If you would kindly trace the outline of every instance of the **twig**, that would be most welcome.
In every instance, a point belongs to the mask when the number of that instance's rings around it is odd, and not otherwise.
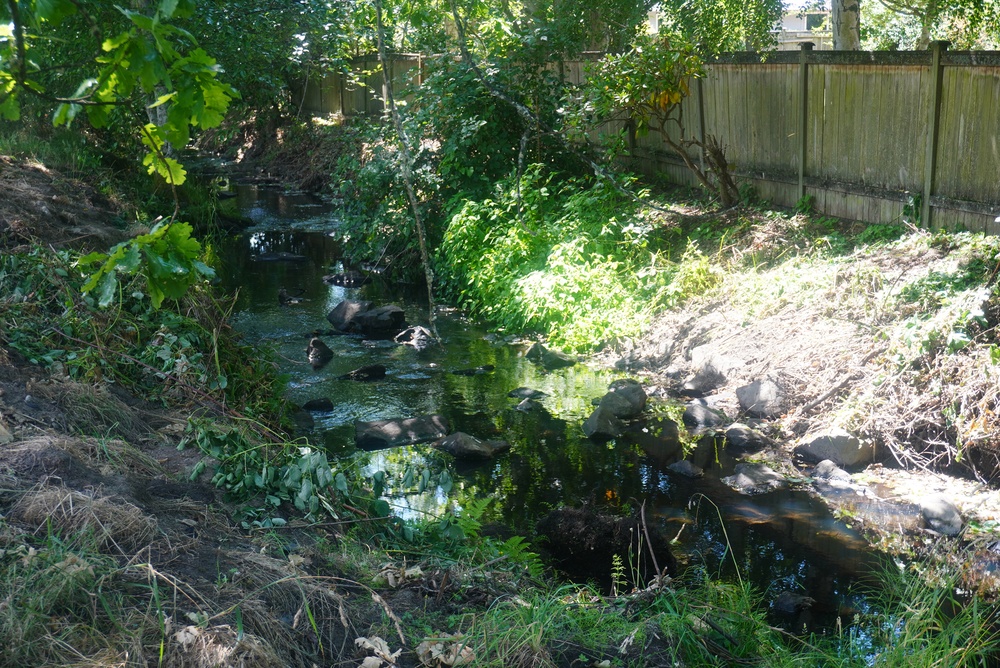
[[[647,547],[650,553],[654,568],[658,578],[662,575],[649,534],[645,517],[645,500],[643,500],[640,509],[640,516],[642,528],[644,534],[647,542]]]

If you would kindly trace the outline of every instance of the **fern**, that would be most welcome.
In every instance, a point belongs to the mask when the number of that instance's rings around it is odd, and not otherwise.
[[[512,563],[518,564],[524,567],[531,578],[540,578],[543,573],[543,565],[541,559],[538,554],[530,550],[530,544],[523,536],[514,536],[509,539],[498,546],[498,551]]]

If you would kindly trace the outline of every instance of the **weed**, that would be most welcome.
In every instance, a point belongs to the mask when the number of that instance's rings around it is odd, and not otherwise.
[[[812,214],[815,209],[815,196],[808,194],[801,197],[796,203],[794,207],[794,211],[799,214],[806,215]]]

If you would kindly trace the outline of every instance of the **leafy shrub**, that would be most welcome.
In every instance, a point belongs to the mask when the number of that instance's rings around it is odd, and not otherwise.
[[[218,300],[208,286],[197,284],[179,301],[172,300],[157,310],[145,290],[145,277],[125,274],[109,290],[107,307],[101,308],[95,295],[81,293],[87,277],[80,272],[75,254],[36,248],[29,252],[0,255],[0,327],[4,341],[31,362],[48,368],[58,364],[71,378],[89,381],[104,380],[114,382],[142,396],[170,403],[196,402],[201,405],[239,406],[245,413],[263,419],[274,419],[283,411],[277,379],[265,356],[240,343],[226,322],[227,302]]]
[[[635,334],[648,321],[653,307],[663,302],[669,269],[648,248],[645,227],[636,224],[635,204],[605,183],[574,179],[559,180],[541,165],[532,165],[518,182],[515,175],[499,185],[493,198],[468,202],[449,220],[437,259],[447,296],[463,307],[503,327],[543,332],[556,346],[584,351],[617,337]]]

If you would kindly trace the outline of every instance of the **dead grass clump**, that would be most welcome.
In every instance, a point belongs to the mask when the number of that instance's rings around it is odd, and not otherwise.
[[[526,645],[515,651],[507,660],[507,665],[513,668],[553,668],[557,665],[553,660],[548,651],[543,647],[536,648]]]
[[[39,529],[51,527],[64,537],[76,534],[92,535],[99,548],[105,551],[130,554],[149,544],[157,533],[157,523],[154,517],[145,514],[137,507],[122,500],[74,491],[61,487],[42,487],[26,493],[13,509],[12,516]]]
[[[132,408],[110,393],[106,388],[88,384],[67,381],[63,382],[32,383],[30,391],[33,395],[53,402],[62,409],[67,429],[89,436],[109,436],[133,442],[149,435],[152,431],[147,422]]]
[[[155,477],[164,474],[163,468],[154,458],[125,441],[118,439],[108,439],[86,438],[70,442],[68,450],[84,461],[94,465],[106,475],[114,473],[126,473],[148,477]]]
[[[920,370],[903,369],[879,384],[866,385],[864,393],[857,400],[856,414],[864,416],[857,429],[884,445],[891,456],[901,465],[933,470],[966,469],[985,482],[995,479],[1000,472],[1000,388],[996,380],[997,367],[990,360],[990,348],[983,347],[954,354],[940,355]]]
[[[377,619],[373,605],[367,615],[355,604],[349,611],[346,599],[334,589],[335,585],[332,578],[313,577],[299,570],[300,563],[296,554],[286,561],[251,552],[238,555],[239,577],[233,581],[244,591],[252,591],[256,602],[247,597],[241,605],[243,622],[246,629],[262,638],[284,655],[302,657],[304,665],[309,665],[308,657],[321,646],[327,658],[351,652],[351,640],[364,632],[353,627],[358,617]]]
[[[238,632],[228,625],[219,625],[206,628],[195,626],[186,626],[171,634],[162,664],[176,668],[285,668],[287,665],[269,645],[253,635]]]

